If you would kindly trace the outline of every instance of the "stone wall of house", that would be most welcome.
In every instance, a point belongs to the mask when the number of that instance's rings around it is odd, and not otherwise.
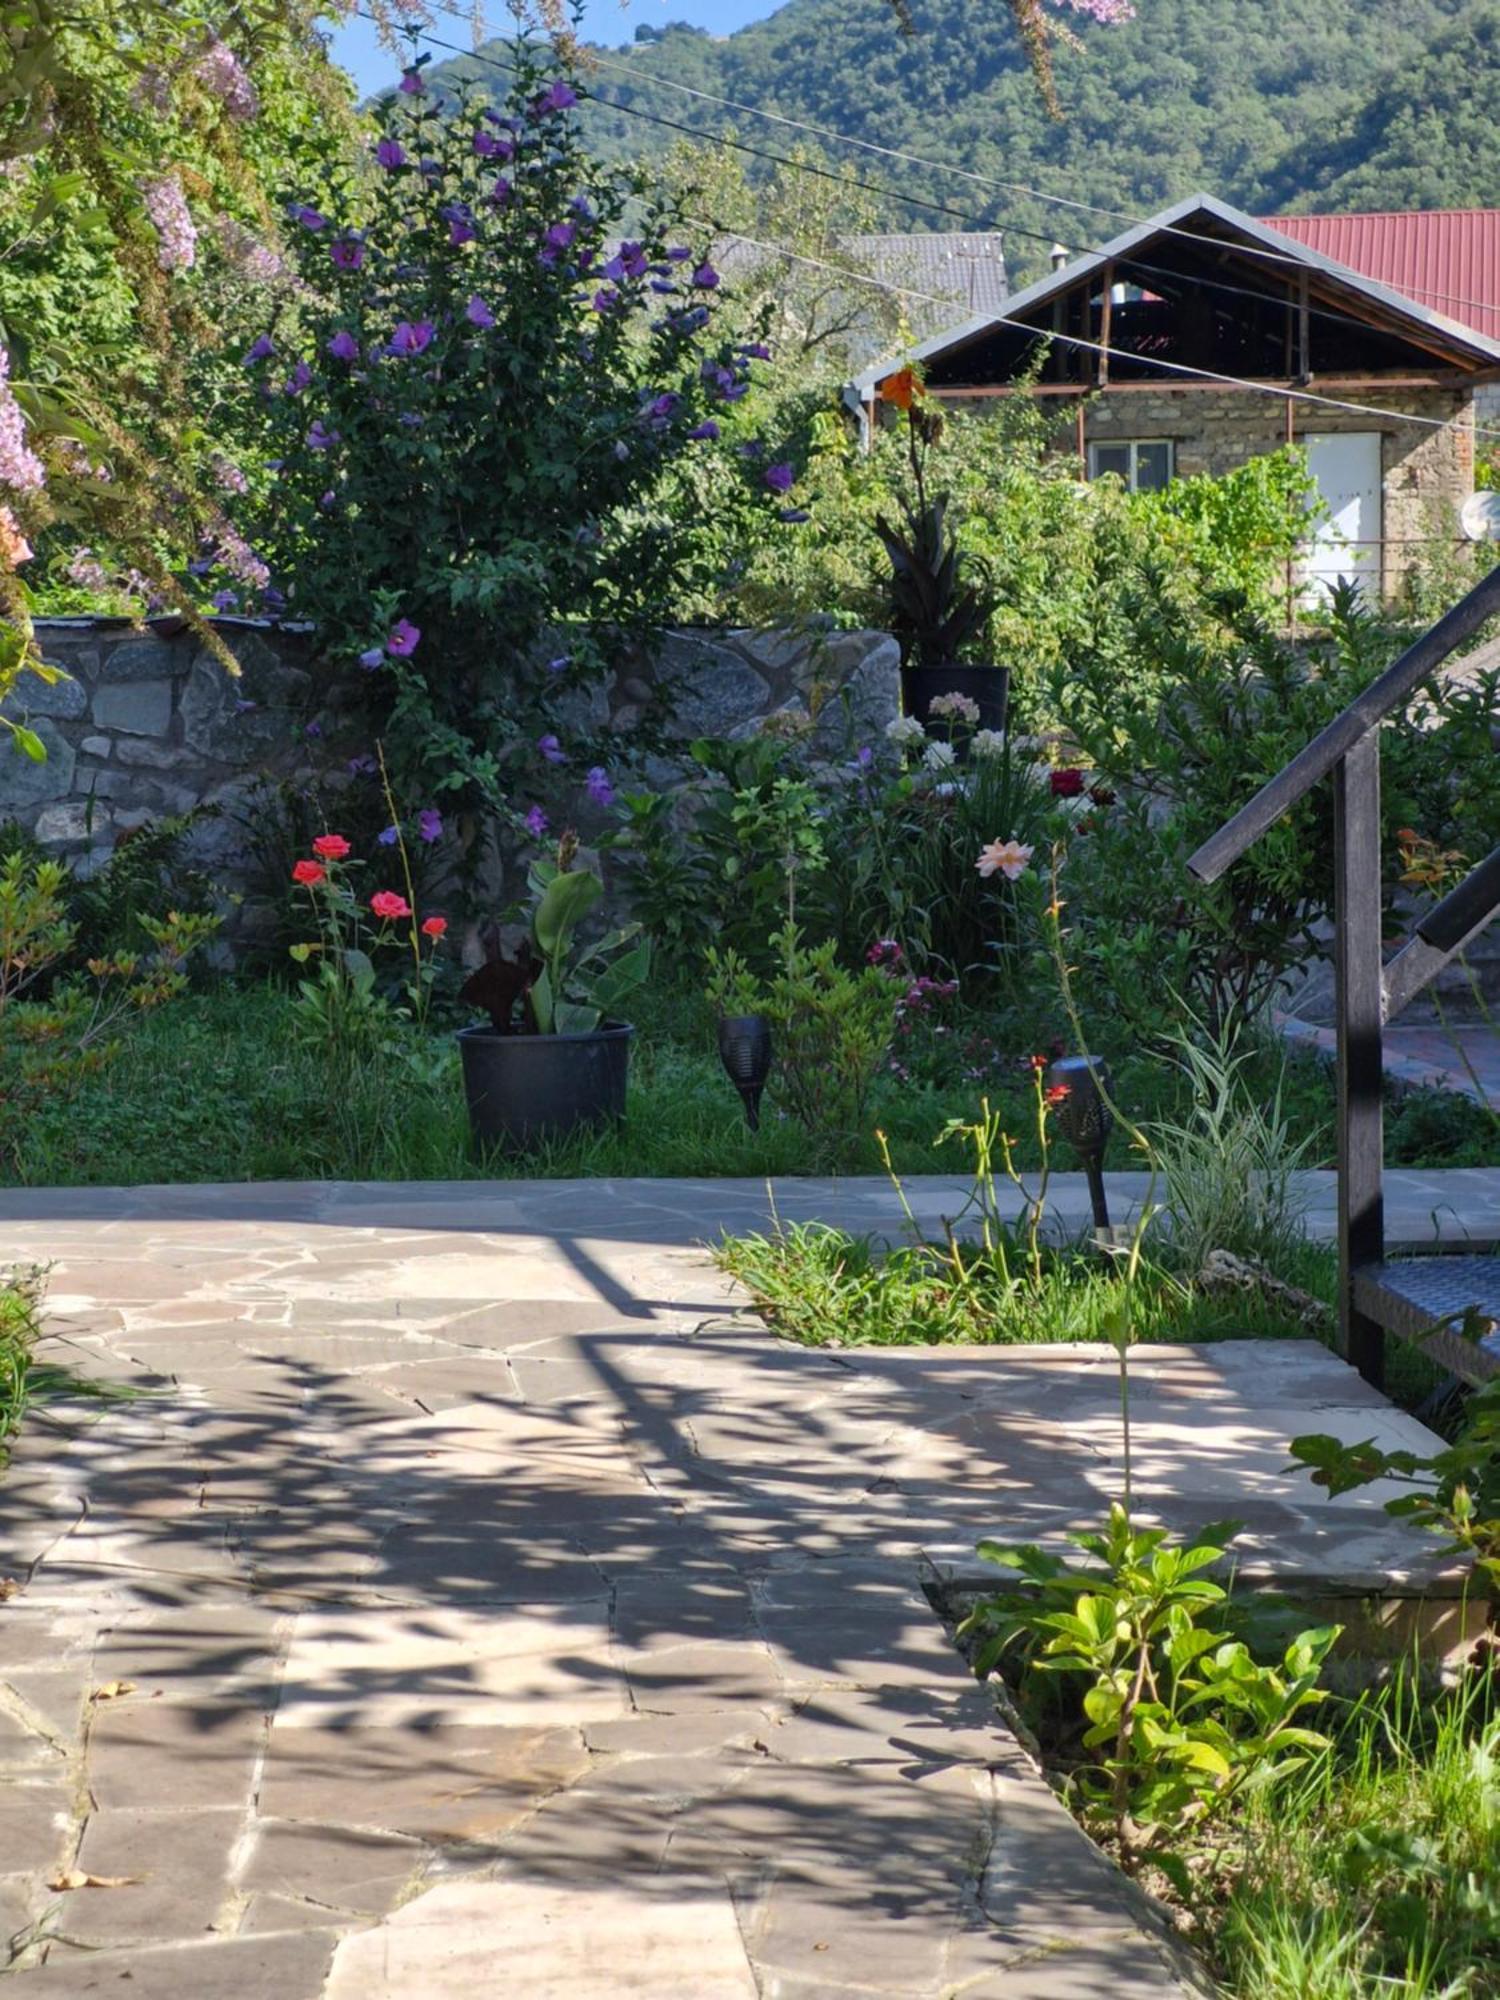
[[[235,888],[237,818],[258,780],[325,770],[337,781],[350,756],[370,748],[314,672],[314,646],[306,631],[225,621],[220,629],[243,669],[233,678],[191,631],[165,623],[143,631],[120,621],[55,620],[37,627],[44,657],[67,675],[50,686],[28,674],[12,707],[43,738],[48,758],[35,764],[0,745],[0,820],[16,819],[47,849],[85,872],[109,857],[121,835],[151,819],[207,804],[223,814],[204,834],[199,853],[226,889]],[[665,680],[671,687],[671,734],[680,739],[751,734],[780,709],[815,714],[811,742],[831,758],[846,754],[845,743],[873,740],[899,710],[898,650],[890,636],[875,632],[800,634],[728,630],[672,632],[652,652],[631,657],[608,684],[561,697],[556,727],[607,726],[629,732]],[[666,788],[676,775],[670,758],[652,758],[646,782]]]
[[[1382,438],[1384,564],[1382,586],[1388,596],[1427,543],[1451,539],[1456,531],[1455,512],[1474,489],[1474,416],[1470,391],[1392,388],[1367,395],[1330,389],[1340,400],[1370,406],[1357,411],[1294,403],[1293,428],[1289,439],[1286,400],[1249,393],[1154,386],[1108,391],[1088,404],[1084,413],[1084,443],[1129,439],[1172,439],[1178,476],[1219,476],[1306,434],[1378,431]],[[1076,415],[1058,437],[1058,450],[1077,449]],[[1439,420],[1440,428],[1410,418]]]

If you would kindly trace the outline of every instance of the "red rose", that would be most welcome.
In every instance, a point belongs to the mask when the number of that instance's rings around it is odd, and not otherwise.
[[[398,893],[387,891],[381,891],[373,895],[370,900],[370,906],[373,913],[383,920],[391,920],[412,916],[411,908]]]
[[[421,929],[423,934],[434,939],[439,939],[444,936],[448,927],[448,920],[442,916],[431,916],[422,922]]]
[[[313,847],[315,853],[329,860],[340,860],[346,857],[351,850],[349,841],[342,836],[335,834],[326,834],[314,840]]]
[[[313,886],[326,879],[326,871],[318,862],[304,859],[297,861],[292,872],[293,881],[304,886]]]
[[[1085,789],[1084,772],[1078,768],[1059,768],[1052,771],[1050,775],[1050,788],[1053,796],[1063,798],[1079,797]]]

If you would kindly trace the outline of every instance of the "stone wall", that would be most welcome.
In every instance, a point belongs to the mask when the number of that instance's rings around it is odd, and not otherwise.
[[[11,708],[41,736],[49,755],[38,765],[0,747],[0,820],[15,818],[47,848],[85,872],[109,857],[121,835],[150,819],[203,804],[234,810],[262,777],[290,777],[320,769],[339,774],[349,754],[370,748],[328,700],[307,632],[227,620],[219,628],[242,665],[241,678],[231,677],[192,632],[165,621],[143,631],[122,621],[55,620],[37,626],[44,657],[69,676],[51,686],[28,674]],[[816,710],[813,744],[835,757],[849,736],[872,741],[899,710],[898,650],[890,636],[873,632],[805,634],[730,630],[673,632],[654,651],[628,659],[610,683],[561,698],[556,727],[608,726],[629,732],[664,679],[673,687],[671,733],[679,738],[749,735],[777,710]],[[233,889],[236,854],[227,819],[208,843],[207,853],[225,889]],[[676,775],[670,758],[649,760],[647,781],[665,788]]]
[[[1367,396],[1332,390],[1343,401],[1371,404],[1369,413],[1293,404],[1293,432],[1288,438],[1286,402],[1273,396],[1154,386],[1149,389],[1109,390],[1089,403],[1084,414],[1084,444],[1123,439],[1172,439],[1178,476],[1220,476],[1309,433],[1379,432],[1382,438],[1384,564],[1381,589],[1389,596],[1425,542],[1451,539],[1457,531],[1455,512],[1474,489],[1474,413],[1468,390],[1392,389]],[[1077,449],[1076,417],[1058,439],[1058,450]],[[1439,420],[1443,428],[1403,420],[1403,416]]]

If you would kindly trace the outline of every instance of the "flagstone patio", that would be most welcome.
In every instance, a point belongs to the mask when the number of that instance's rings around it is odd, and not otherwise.
[[[966,1672],[924,1590],[983,1533],[1047,1537],[1097,1520],[1120,1474],[1113,1356],[1093,1347],[810,1352],[771,1339],[697,1246],[720,1230],[763,1222],[767,1191],[744,1183],[598,1182],[39,1191],[0,1194],[0,1262],[48,1262],[52,1358],[143,1394],[36,1409],[0,1490],[0,1680],[0,1916],[14,1994],[169,2000],[431,2000],[486,1993],[640,2000],[1151,2000],[1188,1991],[1184,1967],[1050,1792]],[[1430,1545],[1380,1514],[1377,1491],[1330,1504],[1285,1470],[1287,1437],[1309,1427],[1421,1444],[1427,1435],[1313,1342],[1139,1350],[1137,1456],[1144,1506],[1182,1526],[1233,1512],[1248,1520],[1250,1563],[1349,1596],[1438,1576]],[[896,1229],[889,1194],[869,1182],[778,1186],[779,1210]],[[1493,1228],[1493,1190],[1393,1180],[1419,1235],[1425,1203],[1479,1236]],[[918,1208],[953,1210],[953,1182],[915,1186]]]

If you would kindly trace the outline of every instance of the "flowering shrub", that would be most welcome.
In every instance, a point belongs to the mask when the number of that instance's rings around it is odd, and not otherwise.
[[[290,955],[299,966],[312,968],[310,976],[299,981],[294,1017],[300,1036],[323,1049],[332,1062],[366,1061],[388,1044],[402,1012],[423,1020],[435,972],[434,955],[447,929],[445,917],[418,918],[408,875],[408,895],[381,889],[364,898],[356,883],[363,864],[352,856],[352,843],[343,835],[329,832],[312,840],[313,855],[297,859],[291,871],[291,882],[306,894],[318,936],[291,946]],[[411,969],[404,979],[407,1005],[403,1011],[377,986],[377,954],[389,955],[393,945],[409,953]]]
[[[275,569],[296,576],[293,610],[317,621],[334,656],[370,675],[365,689],[410,777],[489,808],[548,763],[586,768],[595,799],[610,787],[603,764],[582,741],[561,742],[569,692],[599,675],[624,634],[653,626],[684,552],[652,499],[677,458],[714,447],[721,415],[744,398],[759,348],[715,334],[719,275],[634,175],[586,156],[573,114],[581,87],[522,41],[507,102],[437,102],[417,65],[379,110],[368,174],[294,202],[288,212],[305,295],[249,347],[246,373],[279,473],[260,520]],[[773,466],[763,503],[775,512],[784,468]]]

